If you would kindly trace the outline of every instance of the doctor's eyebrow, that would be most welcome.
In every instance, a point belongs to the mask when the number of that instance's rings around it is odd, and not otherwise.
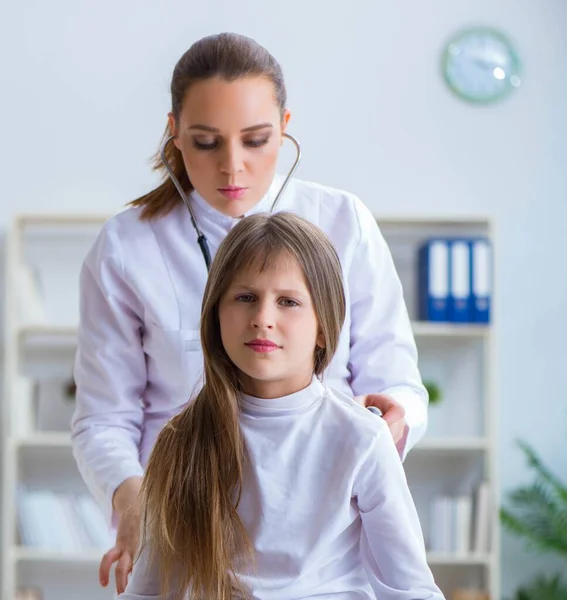
[[[214,133],[218,133],[220,129],[203,124],[196,124],[188,127],[188,130],[197,130],[209,132]],[[260,124],[251,126],[241,129],[241,133],[249,132],[267,128],[273,128],[273,125],[270,123],[262,123]]]

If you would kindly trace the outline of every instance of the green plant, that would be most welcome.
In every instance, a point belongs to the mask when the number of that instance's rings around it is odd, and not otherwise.
[[[517,489],[508,495],[511,508],[501,507],[500,516],[504,528],[525,540],[529,549],[542,553],[552,553],[565,558],[567,568],[567,486],[546,467],[531,446],[525,442],[519,441],[519,445],[525,456],[529,467],[535,472],[535,478],[532,483]],[[549,578],[540,576],[528,585],[518,590],[515,600],[565,600],[567,596],[567,584],[557,576]]]
[[[539,576],[531,583],[518,589],[513,600],[565,600],[567,597],[567,585],[561,581],[559,575],[556,575],[551,577]]]
[[[75,402],[76,390],[76,386],[73,376],[70,379],[63,383],[63,388],[65,397],[67,401],[71,402]]]
[[[423,384],[427,391],[429,396],[429,404],[432,406],[438,404],[442,398],[442,394],[440,386],[436,382],[432,381],[424,381]]]

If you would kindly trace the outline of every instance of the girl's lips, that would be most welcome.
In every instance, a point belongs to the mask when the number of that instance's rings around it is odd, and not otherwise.
[[[279,346],[272,342],[268,340],[254,340],[244,344],[248,347],[257,352],[264,353],[273,351],[278,349]]]

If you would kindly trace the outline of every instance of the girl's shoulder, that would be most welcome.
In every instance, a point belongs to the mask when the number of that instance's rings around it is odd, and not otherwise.
[[[341,432],[341,437],[345,437],[356,446],[360,446],[364,449],[373,444],[378,436],[385,435],[390,435],[389,427],[383,419],[361,405],[350,396],[329,386],[325,386],[325,396],[324,409],[330,422]]]

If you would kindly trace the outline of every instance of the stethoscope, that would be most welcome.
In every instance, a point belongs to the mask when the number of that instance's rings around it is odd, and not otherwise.
[[[207,270],[210,270],[211,256],[207,240],[204,234],[200,229],[197,222],[193,208],[185,192],[170,166],[165,155],[165,151],[168,144],[173,140],[175,136],[170,136],[163,142],[160,152],[162,161],[179,194],[183,200],[190,214],[191,222],[197,234],[197,240],[204,258]],[[296,169],[301,159],[301,148],[299,143],[294,137],[287,133],[283,133],[283,136],[291,140],[295,145],[297,153],[296,159],[284,181],[270,208],[270,212],[273,212]]]
[[[191,222],[197,234],[197,239],[206,264],[207,271],[209,271],[211,262],[211,256],[207,240],[204,234],[199,227],[191,204],[179,181],[173,172],[165,156],[165,151],[168,144],[173,140],[175,136],[170,136],[163,142],[160,152],[162,161],[179,194],[183,200],[190,214]],[[297,153],[296,159],[278,192],[271,206],[270,211],[272,213],[280,199],[290,180],[298,166],[301,158],[301,147],[297,139],[287,133],[282,134],[294,143]],[[382,411],[374,406],[368,407],[369,411],[380,417],[382,416]]]

